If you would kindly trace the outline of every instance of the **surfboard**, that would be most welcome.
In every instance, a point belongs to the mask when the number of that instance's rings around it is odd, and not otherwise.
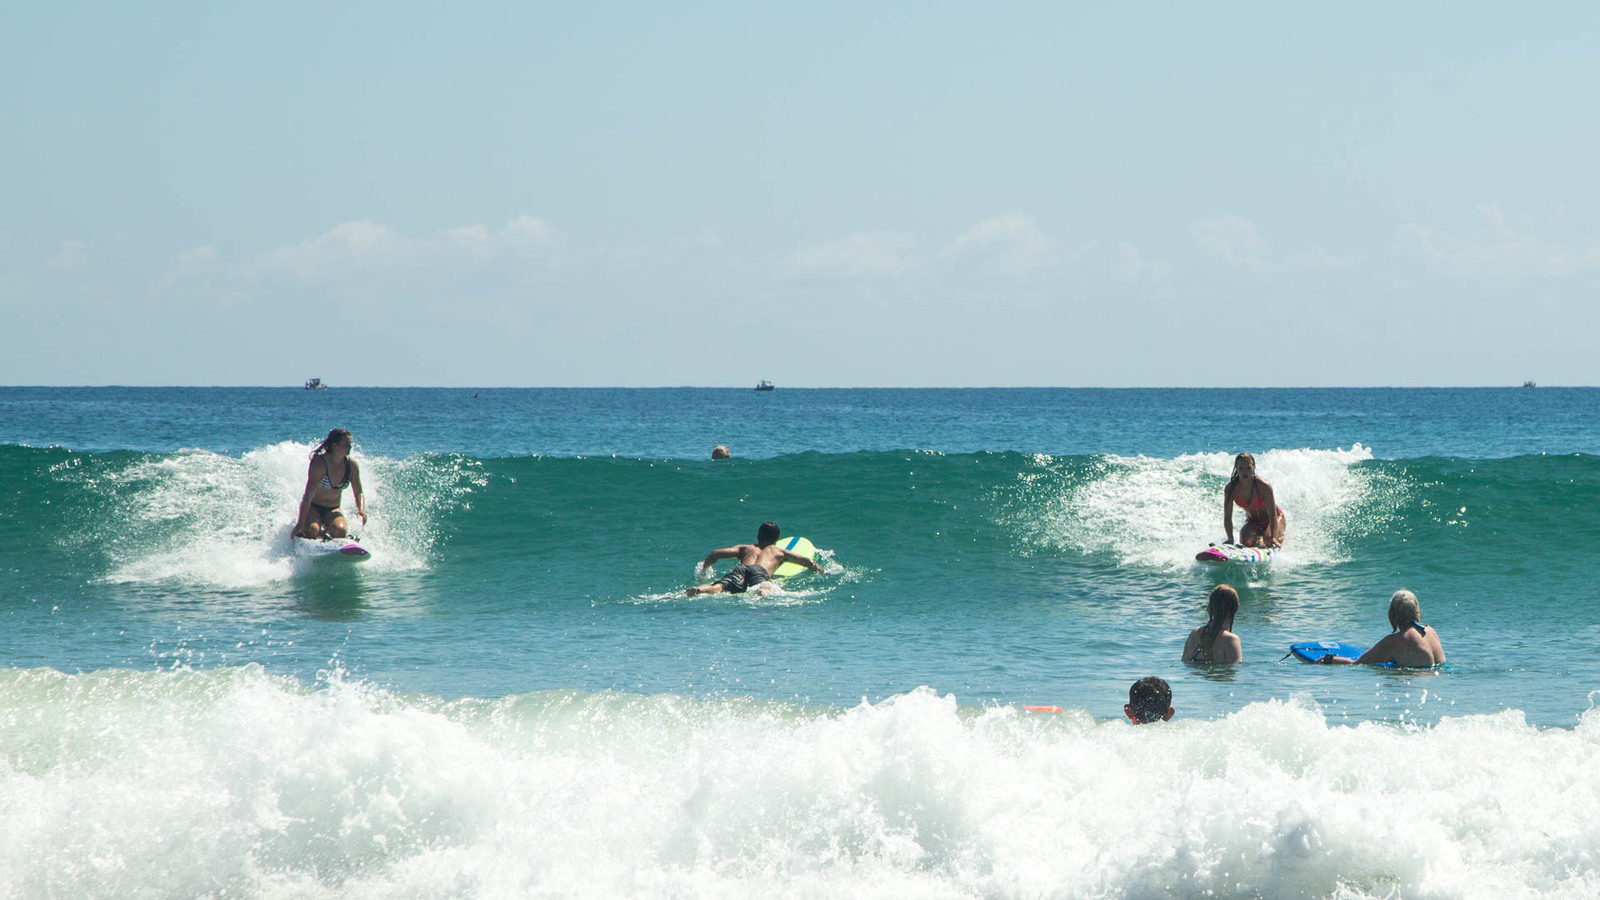
[[[1333,655],[1356,659],[1365,652],[1365,648],[1334,641],[1312,641],[1291,644],[1290,653],[1303,662],[1316,662],[1325,656]]]
[[[1215,563],[1240,563],[1259,564],[1271,562],[1280,550],[1276,548],[1265,548],[1245,547],[1228,543],[1218,544],[1214,543],[1195,555],[1198,562]]]
[[[778,540],[778,546],[795,554],[814,560],[816,555],[816,549],[808,539],[799,536],[795,536],[787,539]],[[773,578],[784,578],[810,570],[794,562],[786,561],[779,564],[772,574]]]
[[[355,540],[349,538],[318,540],[296,537],[293,541],[295,554],[300,557],[314,559],[335,558],[353,561],[364,561],[370,558],[371,552]]]

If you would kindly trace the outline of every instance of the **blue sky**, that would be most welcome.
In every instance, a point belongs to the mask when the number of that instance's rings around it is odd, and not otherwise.
[[[13,4],[0,14],[0,324],[0,384],[294,384],[315,374],[336,385],[737,385],[767,377],[782,386],[1237,386],[1600,384],[1600,116],[1600,8],[1593,5],[1372,4],[1308,10],[1265,4],[1166,7],[1050,4],[286,4]]]

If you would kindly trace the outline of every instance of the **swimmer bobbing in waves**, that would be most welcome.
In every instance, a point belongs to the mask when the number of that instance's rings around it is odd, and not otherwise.
[[[1235,504],[1245,511],[1246,521],[1240,530],[1238,544],[1247,547],[1273,548],[1282,546],[1286,529],[1286,520],[1283,510],[1276,505],[1272,486],[1255,475],[1255,459],[1250,453],[1240,453],[1235,459],[1232,477],[1225,488],[1223,502],[1226,543],[1234,544],[1233,508]]]
[[[1388,616],[1393,631],[1356,659],[1332,655],[1323,656],[1317,661],[1322,664],[1343,665],[1357,664],[1370,665],[1390,664],[1403,668],[1427,668],[1445,663],[1446,659],[1437,630],[1422,625],[1419,601],[1413,592],[1402,589],[1392,594]]]
[[[350,431],[335,427],[312,454],[306,483],[293,535],[313,539],[347,537],[348,525],[340,506],[345,486],[352,488],[358,514],[364,525],[368,519],[358,463],[350,457],[353,441]]]
[[[700,569],[704,573],[719,559],[737,558],[740,562],[730,573],[718,581],[686,589],[686,596],[710,593],[741,593],[771,582],[771,574],[781,562],[793,562],[819,573],[826,571],[821,565],[812,560],[776,546],[780,533],[779,525],[769,521],[759,525],[756,544],[742,544],[712,551],[701,564]]]
[[[1208,600],[1208,621],[1191,632],[1183,650],[1183,662],[1201,665],[1226,665],[1240,662],[1242,658],[1242,645],[1240,639],[1231,630],[1240,603],[1237,591],[1231,585],[1223,584],[1213,589]]]

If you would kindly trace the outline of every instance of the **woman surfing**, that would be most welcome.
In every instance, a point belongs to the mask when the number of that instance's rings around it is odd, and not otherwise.
[[[342,538],[348,536],[348,525],[341,506],[343,488],[352,488],[357,512],[364,526],[368,519],[358,465],[349,455],[353,446],[352,434],[344,428],[334,428],[312,453],[305,487],[293,536],[311,539]]]
[[[1272,486],[1255,474],[1255,459],[1250,453],[1240,453],[1235,459],[1232,476],[1224,491],[1224,523],[1227,544],[1234,544],[1233,509],[1235,504],[1245,512],[1246,520],[1239,532],[1238,545],[1246,547],[1273,548],[1281,547],[1286,532],[1286,520],[1283,510],[1276,505]]]

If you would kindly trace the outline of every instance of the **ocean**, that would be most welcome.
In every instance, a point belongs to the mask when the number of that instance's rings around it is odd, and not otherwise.
[[[414,897],[1451,898],[1600,896],[1600,663],[1600,389],[733,389],[0,388],[0,897]],[[353,431],[372,520],[355,531],[374,556],[365,563],[297,558],[288,537],[312,448],[332,426]],[[797,576],[772,595],[683,597],[710,549],[752,540],[765,519],[818,545],[829,574]],[[1234,453],[1251,451],[1289,519],[1287,546],[1271,566],[1203,566],[1192,555],[1222,535],[1221,496]],[[1450,659],[1430,672],[1309,666],[1283,659],[1292,641],[1335,638],[1367,646],[1388,632],[1388,598],[1411,588]],[[1208,670],[1178,659],[1213,586],[1238,588],[1244,663]],[[1172,683],[1174,720],[1135,728],[1122,717],[1129,683],[1149,674]]]

